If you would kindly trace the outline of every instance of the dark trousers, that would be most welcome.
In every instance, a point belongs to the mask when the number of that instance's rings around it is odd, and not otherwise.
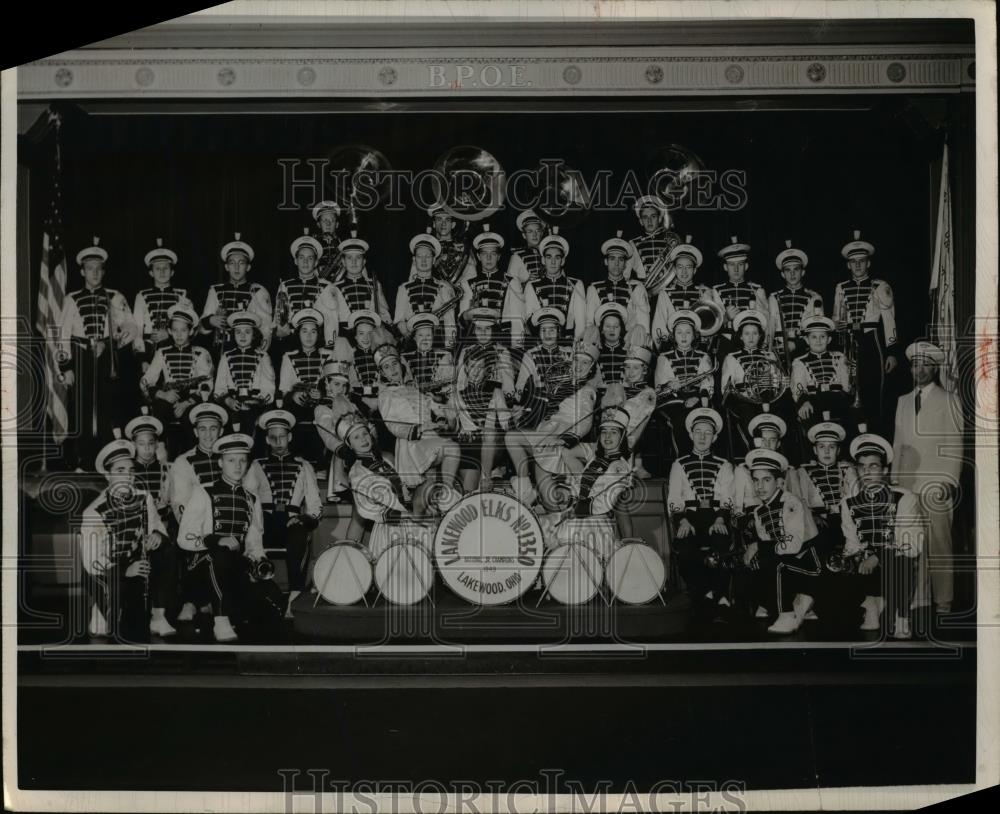
[[[188,418],[190,407],[179,417],[174,414],[174,405],[159,398],[151,397],[150,406],[152,414],[161,421],[164,427],[163,438],[170,460],[174,460],[177,456],[190,449],[194,442],[194,435],[191,423]],[[201,403],[201,398],[197,397],[194,403]],[[182,399],[187,399],[187,394],[180,394]]]
[[[798,592],[815,597],[819,577],[821,573],[821,565],[816,549],[811,545],[807,544],[806,548],[797,555],[780,555],[764,548],[770,548],[768,543],[762,542],[758,549],[758,557],[759,567],[756,573],[756,585],[759,601],[771,615],[792,610],[792,601]]]
[[[147,642],[149,638],[149,620],[151,607],[168,607],[173,598],[176,586],[176,552],[173,542],[167,541],[154,551],[149,552],[151,571],[147,592],[146,580],[142,576],[126,577],[125,573],[131,561],[123,560],[101,574],[89,575],[86,581],[89,595],[107,621],[110,635],[117,640],[132,642]]]
[[[210,551],[197,553],[188,564],[192,580],[199,595],[207,595],[210,599],[214,616],[239,617],[249,580],[248,562],[241,552],[219,546]]]
[[[289,590],[304,591],[307,576],[311,537],[311,531],[300,524],[288,525],[288,514],[284,512],[269,512],[264,515],[264,548],[285,548]]]
[[[682,539],[674,537],[672,546],[677,559],[679,572],[693,601],[700,602],[710,590],[717,596],[728,595],[730,583],[730,573],[724,570],[711,568],[705,563],[706,556],[713,551],[720,554],[729,551],[732,545],[730,534],[710,534],[709,529],[715,521],[717,515],[714,509],[698,509],[684,515],[695,529],[695,534]]]
[[[90,470],[95,469],[95,458],[102,447],[114,439],[113,428],[124,426],[123,384],[125,372],[122,368],[125,354],[118,350],[118,379],[111,379],[111,358],[110,343],[106,341],[106,349],[97,360],[89,346],[75,348],[73,355],[74,362],[75,384],[70,390],[68,432],[64,449],[66,461],[69,466]]]
[[[869,575],[856,575],[864,596],[880,596],[885,599],[886,611],[892,610],[896,616],[908,616],[914,591],[917,559],[904,556],[890,550],[881,550],[879,554],[879,564]]]
[[[887,419],[885,415],[885,385],[884,376],[885,352],[874,331],[864,331],[858,341],[857,380],[856,385],[860,393],[861,406],[860,411],[861,415],[856,416],[857,421],[866,423],[868,432],[876,433],[891,438],[892,426],[887,426]]]

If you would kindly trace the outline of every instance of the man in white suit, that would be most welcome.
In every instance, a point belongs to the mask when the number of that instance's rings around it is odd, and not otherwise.
[[[915,389],[898,400],[895,420],[893,482],[917,494],[929,521],[929,538],[925,556],[920,558],[913,606],[929,605],[932,597],[939,613],[949,613],[953,597],[952,538],[953,500],[959,479],[963,455],[963,418],[959,399],[940,385],[939,368],[944,360],[943,350],[930,342],[918,341],[906,348],[906,357],[911,361]]]

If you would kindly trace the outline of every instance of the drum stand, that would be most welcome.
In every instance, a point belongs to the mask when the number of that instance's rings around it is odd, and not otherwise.
[[[331,564],[324,581],[322,585],[317,587],[317,593],[313,604],[313,608],[317,607],[323,591],[328,583],[335,570],[335,566],[341,555],[342,551],[338,549]],[[352,564],[349,563],[351,573],[358,587],[362,594],[361,598],[367,608],[371,606],[366,597],[367,592],[363,591],[361,582]]]
[[[617,599],[617,592],[620,588],[625,575],[628,571],[628,567],[634,555],[634,551],[630,550],[624,565],[619,576],[618,584],[611,591],[611,599],[610,604],[614,604]],[[656,580],[644,558],[642,564],[653,585],[656,586]],[[663,596],[663,588],[657,588],[657,596],[665,608],[666,602]],[[665,579],[664,586],[667,584]]]
[[[610,607],[610,602],[602,589],[603,579],[595,579],[595,576],[589,567],[585,559],[580,556],[577,548],[577,544],[571,544],[571,549],[578,560],[583,566],[586,571],[588,576],[597,586],[597,595],[600,596],[606,607]],[[550,585],[545,581],[543,576],[545,587],[535,606],[537,609],[550,592]],[[566,567],[567,556],[564,556],[561,561],[557,573],[563,571]]]
[[[425,593],[424,598],[428,599],[432,607],[437,607],[431,595],[430,586],[424,583],[420,571],[408,549],[405,552],[413,571],[417,576],[420,581],[420,584]],[[387,571],[386,581],[390,583],[402,553],[397,551]],[[387,602],[392,602],[382,591],[381,586],[378,586],[378,595],[375,601],[377,602],[379,597],[385,598]],[[394,547],[407,549],[406,545],[399,545]]]

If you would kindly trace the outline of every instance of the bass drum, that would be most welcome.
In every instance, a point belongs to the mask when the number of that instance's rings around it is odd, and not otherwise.
[[[542,569],[543,580],[549,594],[562,604],[573,605],[585,603],[594,597],[599,591],[604,575],[604,569],[597,553],[587,546],[576,544],[562,544],[555,547],[548,553]]]
[[[381,594],[390,602],[401,605],[411,605],[421,601],[428,595],[433,581],[433,567],[431,557],[423,546],[413,541],[404,541],[391,544],[382,552],[376,561],[374,569],[375,582]]]
[[[328,602],[335,605],[350,605],[361,601],[368,592],[373,582],[373,571],[369,553],[365,547],[354,541],[344,540],[335,542],[318,557],[313,567],[313,581],[319,594]]]
[[[612,595],[619,600],[628,604],[645,604],[660,594],[665,584],[666,570],[662,557],[650,546],[640,540],[624,540],[607,561],[606,580]]]

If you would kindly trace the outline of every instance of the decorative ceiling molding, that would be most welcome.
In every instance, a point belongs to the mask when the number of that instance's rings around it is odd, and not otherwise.
[[[814,46],[607,48],[483,49],[167,49],[132,51],[90,49],[70,52],[18,68],[18,91],[20,100],[72,98],[111,99],[133,98],[362,97],[561,96],[745,95],[750,94],[953,92],[974,87],[974,49],[964,46],[885,45],[880,47]]]

